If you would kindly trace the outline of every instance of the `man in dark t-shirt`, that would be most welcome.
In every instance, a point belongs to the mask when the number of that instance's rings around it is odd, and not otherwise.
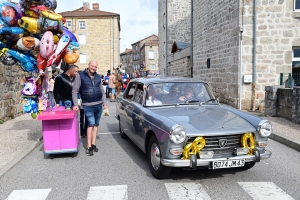
[[[70,65],[69,69],[65,72],[61,74],[58,75],[55,79],[54,88],[53,92],[55,101],[57,106],[61,105],[60,104],[60,103],[64,104],[64,102],[68,100],[72,102],[72,105],[74,105],[72,99],[72,93],[73,83],[75,78],[78,73],[79,68],[75,65]]]

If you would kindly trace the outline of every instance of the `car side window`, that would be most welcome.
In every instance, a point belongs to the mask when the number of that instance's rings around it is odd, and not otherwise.
[[[130,83],[128,87],[127,92],[125,95],[125,99],[133,100],[131,99],[133,98],[136,86],[136,84],[134,83]]]
[[[143,98],[143,84],[138,84],[137,87],[134,97],[134,101],[140,104],[142,104]]]

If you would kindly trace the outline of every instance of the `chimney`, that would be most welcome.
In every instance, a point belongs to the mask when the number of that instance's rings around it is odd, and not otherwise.
[[[90,10],[90,6],[89,2],[83,2],[83,9],[84,11],[89,10]]]
[[[99,10],[99,3],[93,3],[92,6],[93,6],[93,10]]]

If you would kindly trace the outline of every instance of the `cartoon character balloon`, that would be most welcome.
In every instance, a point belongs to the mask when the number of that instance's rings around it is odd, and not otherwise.
[[[18,49],[24,51],[26,51],[37,50],[39,46],[40,42],[38,39],[33,37],[27,36],[28,37],[23,37],[18,40],[17,45]]]
[[[21,9],[14,4],[9,2],[0,2],[1,19],[7,24],[5,25],[12,26],[16,26],[18,25],[17,21],[22,17]]]

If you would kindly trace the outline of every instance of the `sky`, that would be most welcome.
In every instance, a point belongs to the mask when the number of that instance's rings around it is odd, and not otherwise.
[[[153,34],[158,35],[158,0],[84,0],[84,2],[90,2],[90,7],[92,10],[92,3],[99,3],[100,7],[100,10],[120,14],[121,31],[120,34],[121,39],[120,42],[120,53],[124,52],[126,48],[131,48],[131,44],[132,44]],[[58,12],[71,11],[80,8],[83,4],[83,0],[61,0],[57,0],[57,8],[54,12],[60,13]],[[17,0],[13,0],[14,3]]]

